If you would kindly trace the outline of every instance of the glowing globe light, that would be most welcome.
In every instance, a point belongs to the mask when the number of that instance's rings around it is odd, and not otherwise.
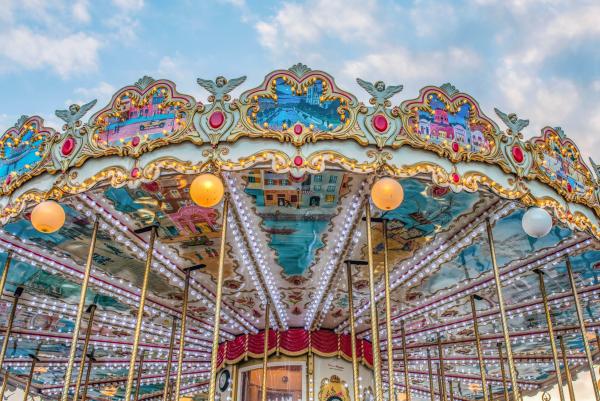
[[[190,195],[192,200],[201,207],[212,207],[218,204],[224,196],[224,185],[220,178],[210,173],[205,173],[196,177],[192,182],[190,186]]]
[[[52,233],[58,230],[64,225],[65,219],[65,212],[61,205],[56,202],[51,200],[40,202],[32,211],[31,216],[31,222],[33,226],[37,231],[48,234],[48,233]]]
[[[536,238],[540,238],[545,236],[549,233],[552,228],[552,218],[549,213],[545,209],[534,207],[527,210],[522,219],[522,226],[524,231],[530,236]]]
[[[400,206],[404,198],[404,192],[402,186],[396,179],[385,177],[376,181],[371,190],[371,198],[376,207],[382,210],[393,210]]]

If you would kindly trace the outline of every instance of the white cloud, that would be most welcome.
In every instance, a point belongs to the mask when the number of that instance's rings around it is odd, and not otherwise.
[[[417,36],[428,36],[444,34],[453,29],[457,26],[460,20],[457,16],[455,9],[451,3],[435,1],[431,2],[419,3],[410,10],[409,14]]]
[[[79,87],[74,90],[74,93],[84,99],[75,103],[81,104],[86,103],[94,99],[98,99],[98,104],[102,105],[107,104],[111,97],[116,92],[116,88],[112,85],[106,82],[102,81],[95,86],[90,88]]]
[[[310,0],[303,4],[286,2],[280,7],[278,12],[272,17],[258,21],[255,25],[259,38],[259,43],[264,47],[274,52],[286,49],[309,48],[326,34],[345,42],[357,41],[366,42],[372,42],[381,31],[381,22],[376,18],[377,4],[375,0]]]
[[[26,69],[33,70],[50,67],[62,77],[67,78],[73,74],[86,72],[98,68],[98,52],[102,43],[96,38],[85,33],[75,33],[60,37],[56,37],[35,33],[26,27],[20,26],[8,30],[0,34],[0,57],[8,59],[12,64]]]
[[[112,0],[113,4],[117,7],[123,10],[132,11],[136,11],[142,9],[144,6],[144,0]]]
[[[91,18],[88,9],[89,5],[87,0],[79,0],[73,3],[72,12],[73,16],[77,21],[85,23],[89,22]]]

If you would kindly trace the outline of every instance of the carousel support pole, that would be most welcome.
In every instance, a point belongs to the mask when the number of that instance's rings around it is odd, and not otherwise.
[[[428,367],[429,383],[430,397],[430,401],[435,401],[434,386],[431,358],[429,349],[427,349],[427,359]]]
[[[0,352],[0,369],[2,367],[6,353],[15,317],[18,303],[18,301],[23,292],[23,287],[17,287],[14,293],[14,297],[13,299],[11,311],[8,319],[7,326],[2,345]]]
[[[554,334],[552,320],[550,310],[548,303],[543,274],[545,273],[538,269],[535,269],[534,272],[538,275],[540,291],[542,296],[549,337],[553,359],[557,380],[560,401],[565,401],[562,377],[560,369],[560,365],[558,357],[556,344]]]
[[[453,382],[451,381],[449,381],[448,386],[449,384],[450,401],[454,401],[454,397]]]
[[[12,259],[12,251],[8,251],[6,259],[0,280],[0,296],[2,296],[5,288],[6,280],[7,282],[8,273]]]
[[[89,384],[90,374],[91,376],[92,366],[93,364],[96,360],[93,355],[93,350],[92,353],[87,355],[88,361],[87,369],[86,374],[85,381],[82,394],[82,401],[86,401],[88,388]],[[76,399],[73,401],[77,401]]]
[[[569,395],[571,401],[575,401],[575,397],[571,374],[569,366],[563,337],[558,335],[559,345],[560,343],[561,352],[565,373]]]
[[[270,305],[267,301],[265,312],[264,329],[263,351],[262,374],[262,386],[261,401],[267,401],[267,382],[268,360],[269,332],[270,330]]]
[[[373,367],[375,386],[375,401],[383,401],[382,392],[382,386],[381,363],[379,337],[379,330],[377,308],[375,293],[375,278],[373,256],[373,252],[372,229],[370,203],[366,201],[365,217],[366,223],[368,255],[369,277],[370,306],[371,324],[371,335],[373,354]]]
[[[384,248],[384,272],[385,300],[387,351],[387,360],[389,376],[389,388],[394,390],[394,376],[391,372],[395,371],[393,367],[394,363],[393,355],[391,313],[391,299],[388,256],[388,226],[387,228],[388,219],[371,217],[371,222],[382,222],[382,233]],[[390,391],[390,401],[395,401],[394,395],[395,391]],[[407,401],[410,401],[410,390],[408,387],[406,391],[407,395]]]
[[[501,370],[501,375],[503,387],[504,396],[504,400],[507,401],[509,400],[508,385],[507,385],[505,368],[504,363],[502,347],[502,343],[498,342],[497,345],[499,357],[499,362]]]
[[[403,352],[404,375],[405,385],[406,397],[406,401],[410,401],[411,399],[410,390],[411,392],[410,384],[408,359],[406,343],[405,327],[404,320],[402,320],[401,323],[402,350]],[[388,348],[391,349],[391,347]]]
[[[29,355],[32,359],[31,366],[29,375],[27,379],[26,385],[24,391],[24,396],[23,401],[27,401],[29,394],[31,386],[33,376],[35,368],[36,362],[40,361],[39,360],[35,355],[31,354]]]
[[[198,264],[185,269],[184,271],[185,275],[184,287],[183,291],[182,312],[180,326],[180,331],[179,348],[177,364],[177,369],[175,383],[175,400],[179,400],[179,396],[181,387],[181,380],[183,365],[184,351],[187,316],[187,312],[189,300],[189,289],[191,276],[191,272],[206,267],[204,264]],[[219,293],[217,300],[219,307],[219,314],[220,312],[220,291],[221,285],[219,281],[218,289]],[[222,280],[222,256],[220,256],[220,266],[221,282]],[[219,321],[217,318],[214,324],[218,327]],[[221,247],[221,255],[223,255],[223,247]],[[213,368],[211,363],[211,373]],[[224,216],[224,221],[226,224],[226,220]],[[214,375],[211,374],[211,380]],[[217,336],[217,342],[218,340],[218,334]]]
[[[493,393],[492,384],[490,383],[488,383],[488,396],[490,401],[493,401],[494,395],[493,397]]]
[[[359,389],[359,365],[357,357],[355,325],[353,301],[353,291],[352,268],[352,264],[364,264],[364,261],[358,261],[346,260],[347,285],[348,297],[349,319],[351,342],[352,369],[353,375],[353,400],[358,401],[360,396]],[[393,375],[393,371],[391,371],[389,376]]]
[[[8,370],[4,373],[3,378],[3,382],[1,387],[0,388],[0,400],[4,400],[4,394],[6,390],[8,383],[9,378],[9,374]]]
[[[92,330],[95,313],[97,307],[94,303],[88,307],[86,312],[90,314],[89,315],[86,331],[82,353],[82,357],[80,362],[74,395],[73,400],[76,401],[78,400],[79,393],[82,380],[85,362],[85,356],[87,353],[90,338]]]
[[[442,381],[441,369],[439,361],[438,360],[437,369],[437,373],[438,389],[439,397],[440,401],[445,401],[445,399],[443,397],[443,391],[445,391],[445,386],[443,382]]]
[[[515,365],[513,359],[512,349],[510,341],[509,330],[504,303],[501,280],[500,275],[499,268],[497,264],[491,222],[490,224],[489,218],[486,222],[487,233],[493,272],[495,281],[501,319],[504,341],[506,345],[507,357],[508,362],[513,395],[513,401],[519,401],[521,399],[518,386]]]
[[[96,216],[94,223],[85,266],[84,275],[81,286],[79,303],[75,319],[73,332],[71,341],[69,357],[66,369],[64,380],[63,392],[61,396],[61,401],[67,401],[68,399],[71,380],[72,371],[77,351],[77,345],[79,337],[80,326],[84,310],[88,284],[93,262],[93,257],[99,225],[99,216]]]
[[[232,365],[232,371],[231,378],[232,376],[231,391],[231,397],[232,401],[236,401],[237,399],[238,388],[237,387],[238,374],[239,374],[238,370],[238,366],[239,365],[236,364]]]
[[[128,376],[126,385],[124,401],[131,401],[131,397],[132,393],[135,370],[135,365],[137,357],[142,326],[144,309],[152,261],[153,257],[154,245],[158,229],[158,224],[154,224],[154,225],[137,230],[136,233],[141,233],[150,231],[150,237],[146,256],[146,260],[138,309],[137,314],[135,330],[129,366]]]
[[[140,356],[138,366],[138,372],[134,397],[134,401],[138,401],[141,384],[142,377],[143,373],[143,366],[145,353],[143,349],[140,354]]]
[[[219,255],[219,262],[217,280],[217,291],[215,303],[215,308],[212,350],[211,359],[210,382],[209,387],[208,400],[215,400],[216,386],[216,375],[220,325],[220,317],[223,279],[224,273],[224,261],[226,250],[226,239],[228,220],[228,215],[229,197],[226,193],[223,203],[221,228],[222,227],[220,248]],[[177,385],[177,390],[175,396],[175,400],[179,400],[179,388]],[[182,330],[183,328],[183,321],[182,323]]]
[[[445,381],[445,375],[443,357],[443,350],[440,335],[439,337],[439,333],[437,337],[437,342],[439,362],[439,372],[440,370],[439,376],[441,385],[440,392],[441,399],[444,401],[447,401],[447,399]]]
[[[170,385],[171,367],[173,358],[174,344],[174,340],[176,332],[176,319],[173,315],[172,320],[172,325],[170,339],[169,349],[165,374],[165,382],[163,392],[163,401],[167,401],[168,399]]]
[[[597,380],[594,368],[593,358],[587,337],[585,322],[578,294],[570,260],[568,256],[566,258],[566,266],[574,300],[579,323],[579,326],[581,334],[589,368],[596,401],[600,401],[600,394]]]
[[[484,363],[483,352],[481,346],[480,336],[478,326],[476,307],[475,300],[479,300],[482,298],[475,294],[470,295],[470,300],[473,322],[473,329],[475,334],[476,346],[479,364],[481,380],[482,380],[483,401],[487,401],[488,399],[487,387],[486,374],[485,361]]]

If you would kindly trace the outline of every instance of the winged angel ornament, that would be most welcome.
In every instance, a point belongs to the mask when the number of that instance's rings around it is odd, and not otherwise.
[[[246,76],[241,77],[228,80],[222,76],[218,76],[214,81],[198,78],[197,83],[211,93],[211,95],[208,100],[212,102],[224,101],[228,101],[231,97],[227,94],[230,92],[246,80]]]
[[[521,130],[529,125],[529,120],[519,119],[515,113],[507,114],[494,107],[495,112],[506,125],[511,132],[512,135],[518,135],[521,131]]]
[[[387,87],[383,81],[376,81],[374,84],[361,79],[357,77],[357,83],[371,95],[370,103],[378,105],[388,106],[391,104],[389,98],[402,91],[404,85],[388,86]]]
[[[82,106],[76,104],[72,104],[67,110],[56,110],[55,115],[65,121],[67,129],[73,129],[78,121],[96,104],[97,100],[95,99]]]

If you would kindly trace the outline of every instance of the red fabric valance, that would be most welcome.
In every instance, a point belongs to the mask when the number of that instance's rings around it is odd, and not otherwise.
[[[280,333],[270,329],[268,337],[268,354],[279,353],[290,356],[296,356],[306,354],[310,351],[321,356],[339,356],[351,362],[351,340],[350,335],[341,334],[339,335],[330,330],[307,331],[297,327]],[[232,340],[220,344],[218,352],[218,364],[220,367],[223,363],[234,364],[245,358],[262,358],[264,346],[264,331],[256,334],[241,335]],[[356,343],[357,360],[372,366],[372,353],[371,342],[357,338]]]

